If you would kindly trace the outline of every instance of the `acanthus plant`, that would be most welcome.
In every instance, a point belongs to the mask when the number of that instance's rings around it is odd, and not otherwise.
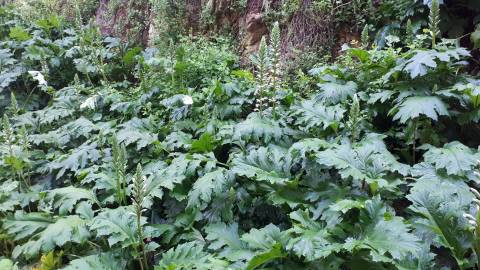
[[[256,101],[254,110],[262,112],[271,108],[273,115],[275,115],[275,107],[277,104],[277,96],[282,85],[281,49],[281,35],[279,23],[275,22],[272,29],[270,39],[270,45],[267,45],[265,36],[262,37],[259,46],[258,54],[254,60],[256,62],[257,70],[257,83],[258,85],[255,91]]]
[[[64,36],[55,36],[55,27],[46,32],[33,23],[19,26],[0,42],[1,67],[9,73],[0,80],[1,92],[11,103],[3,109],[0,168],[0,265],[8,268],[52,265],[61,269],[367,269],[439,269],[446,267],[469,269],[478,266],[478,210],[474,209],[478,187],[478,135],[464,131],[478,126],[478,80],[464,70],[470,52],[436,36],[434,46],[426,45],[427,35],[412,36],[405,46],[394,42],[382,50],[369,43],[366,30],[362,48],[345,48],[344,54],[336,63],[319,65],[309,71],[308,78],[316,87],[299,93],[287,89],[292,82],[283,73],[280,58],[280,29],[275,23],[269,47],[263,38],[257,70],[257,82],[249,71],[239,69],[237,57],[226,40],[185,39],[176,47],[168,50],[128,48],[117,39],[100,39],[95,29],[67,30]],[[27,74],[28,70],[42,70],[51,89],[45,94]],[[17,75],[13,74],[16,64],[25,68]],[[18,46],[18,53],[10,53],[11,44]],[[45,52],[37,59],[32,54],[38,50]],[[254,111],[253,104],[268,100]],[[36,49],[29,47],[27,40],[34,40]],[[1,24],[1,29],[10,31],[11,25]],[[58,64],[68,69],[58,73]]]

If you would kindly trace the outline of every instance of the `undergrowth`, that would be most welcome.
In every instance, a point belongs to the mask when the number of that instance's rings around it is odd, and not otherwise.
[[[90,25],[73,28],[56,17],[26,22],[17,17],[14,11],[2,8],[0,12],[0,85],[2,121],[0,148],[0,269],[250,269],[476,269],[479,259],[478,162],[479,158],[480,80],[466,72],[471,53],[453,41],[442,39],[435,30],[439,22],[433,9],[429,28],[422,32],[413,29],[407,38],[389,37],[384,48],[372,47],[365,31],[362,45],[355,47],[344,46],[342,55],[335,63],[318,65],[294,78],[282,72],[283,66],[278,57],[279,29],[263,41],[259,55],[252,57],[254,70],[243,70],[229,40],[191,37],[161,48],[129,47],[115,38],[100,36],[97,29]]]

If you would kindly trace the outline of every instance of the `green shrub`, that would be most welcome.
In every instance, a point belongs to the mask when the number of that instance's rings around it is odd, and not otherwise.
[[[479,254],[478,162],[479,158],[480,81],[467,72],[470,51],[427,31],[408,40],[390,35],[381,49],[365,41],[359,49],[343,46],[343,55],[331,64],[319,63],[307,73],[298,72],[298,81],[292,82],[279,61],[279,30],[276,25],[269,43],[264,38],[252,72],[240,69],[239,60],[229,40],[189,37],[161,48],[132,48],[114,38],[104,38],[91,26],[71,28],[62,20],[48,19],[39,23],[21,20],[13,11],[2,9],[0,52],[0,91],[3,101],[0,147],[0,266],[9,269],[36,267],[51,269],[361,269],[472,269],[478,267]],[[255,105],[266,96],[269,102],[257,112]]]

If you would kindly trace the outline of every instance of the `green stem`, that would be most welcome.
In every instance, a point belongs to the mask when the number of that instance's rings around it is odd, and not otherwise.
[[[121,198],[120,186],[120,182],[118,174],[117,173],[116,182],[116,192],[117,202],[121,205],[122,205]]]
[[[141,225],[141,206],[138,206],[137,211],[137,231],[139,238],[139,243],[142,254],[143,259],[143,263],[141,258],[139,258],[140,265],[142,270],[146,270],[148,269],[147,260],[145,249],[145,247],[143,239],[144,239],[143,232]]]
[[[413,130],[413,134],[412,151],[412,165],[416,164],[415,163],[416,155],[416,135],[418,126],[417,125],[417,119],[415,119],[413,125],[414,125]]]
[[[125,205],[126,203],[126,197],[125,184],[124,186],[125,181],[122,173],[120,172],[117,173],[116,182],[117,189],[116,192],[117,196],[117,200],[120,205]]]
[[[139,263],[141,270],[145,270],[144,267],[144,265],[142,261],[142,258],[138,257],[137,259]],[[138,250],[135,246],[135,253],[138,254]]]

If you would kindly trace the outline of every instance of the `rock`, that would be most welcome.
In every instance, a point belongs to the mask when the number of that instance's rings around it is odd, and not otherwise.
[[[95,15],[96,22],[104,35],[116,36],[129,41],[134,40],[148,46],[152,46],[155,41],[170,30],[164,27],[170,27],[169,23],[176,22],[183,25],[172,25],[178,29],[185,30],[184,34],[198,34],[207,35],[211,33],[220,33],[227,29],[237,38],[243,63],[247,63],[249,56],[257,51],[262,36],[267,36],[269,33],[264,12],[264,0],[248,0],[245,7],[235,6],[237,0],[185,0],[183,4],[175,3],[173,9],[183,9],[183,13],[179,12],[172,15],[183,14],[183,18],[174,17],[170,18],[163,14],[158,16],[151,11],[152,7],[149,0],[121,0],[115,1],[101,0]],[[357,37],[357,32],[348,33],[349,26],[333,31],[334,27],[330,14],[314,11],[311,7],[313,0],[299,0],[299,7],[281,22],[281,42],[283,59],[300,60],[302,52],[319,52],[327,48],[333,48],[334,54],[341,44]],[[212,4],[209,16],[213,16],[213,25],[202,25],[201,19],[204,5]],[[271,0],[270,8],[279,8],[281,2],[277,0]],[[162,23],[156,27],[155,21]],[[115,7],[111,7],[115,2]]]
[[[109,13],[108,4],[108,0],[100,0],[100,3],[95,14],[95,23],[99,26],[100,30],[103,35],[110,36],[114,35],[114,27],[115,19],[112,20],[108,15]]]
[[[151,19],[150,6],[148,0],[123,0],[113,2],[108,0],[101,0],[95,14],[95,22],[99,27],[102,34],[106,36],[113,36],[121,38],[124,41],[128,41],[132,43],[141,43],[145,45],[148,44],[149,34],[149,29],[151,24]]]
[[[257,50],[261,39],[263,35],[268,35],[268,30],[266,26],[263,21],[261,13],[252,13],[246,15],[244,21],[245,19],[244,26],[245,30],[244,35],[241,42],[243,49],[243,55],[247,55],[251,54]]]

